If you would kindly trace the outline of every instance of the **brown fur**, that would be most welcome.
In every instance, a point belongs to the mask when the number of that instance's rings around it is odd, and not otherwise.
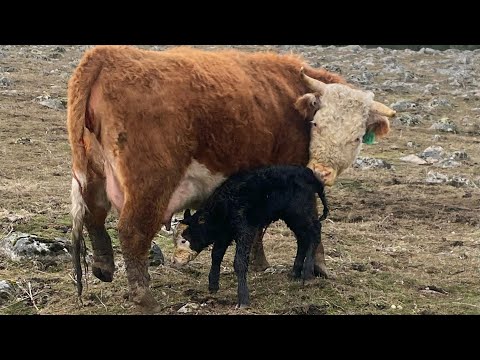
[[[173,192],[192,158],[207,166],[213,172],[220,172],[227,176],[240,170],[271,164],[291,164],[306,165],[309,158],[309,125],[293,106],[297,98],[308,92],[299,75],[299,70],[303,65],[306,74],[327,83],[346,83],[341,77],[321,69],[312,69],[298,56],[269,53],[244,53],[236,51],[209,52],[183,47],[160,52],[142,50],[125,46],[98,46],[86,52],[68,84],[68,130],[72,153],[74,178],[78,181],[90,219],[89,233],[97,248],[108,249],[109,237],[104,234],[105,207],[94,205],[94,198],[105,198],[105,179],[107,170],[111,169],[115,183],[123,196],[119,207],[119,236],[133,300],[145,306],[155,304],[148,290],[147,254],[153,237],[160,227],[162,216]],[[110,282],[113,275],[113,255],[104,251],[96,257],[109,265],[99,263],[93,270],[96,276]],[[78,241],[76,232],[72,240]]]

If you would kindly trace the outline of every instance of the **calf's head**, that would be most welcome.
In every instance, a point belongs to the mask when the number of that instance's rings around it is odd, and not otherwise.
[[[357,90],[342,84],[326,84],[318,80],[311,78],[304,74],[302,68],[301,73],[303,80],[310,89],[316,92],[315,94],[307,94],[299,98],[295,105],[296,109],[312,123],[310,145],[310,160],[308,165],[324,182],[328,186],[332,186],[338,176],[350,166],[358,155],[365,135],[381,137],[386,135],[389,131],[389,124],[388,117],[395,116],[395,111],[375,101],[373,92]]]
[[[184,214],[184,219],[181,220],[175,231],[173,241],[174,239],[174,252],[171,261],[174,266],[183,266],[195,259],[202,250],[209,245],[207,235],[207,229],[203,212],[202,210],[197,211],[194,215],[191,215],[189,210],[187,209]]]

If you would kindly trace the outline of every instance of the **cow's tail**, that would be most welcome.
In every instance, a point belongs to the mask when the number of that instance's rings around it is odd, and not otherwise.
[[[85,213],[88,209],[83,196],[87,187],[87,157],[84,139],[84,134],[88,109],[87,107],[91,89],[99,74],[102,68],[102,54],[99,54],[103,49],[94,48],[85,54],[70,80],[68,86],[68,101],[67,124],[69,138],[72,154],[72,187],[71,194],[72,206],[71,210],[72,220],[72,256],[75,273],[75,278],[79,297],[81,296],[83,288],[82,283],[82,267],[81,265],[82,259],[86,275],[88,271],[86,260],[86,248],[83,236],[83,229]]]
[[[325,187],[322,181],[321,181],[314,175],[313,175],[315,179],[316,189],[318,195],[322,203],[323,207],[323,213],[321,217],[320,216],[319,221],[322,221],[326,219],[329,213],[329,209],[327,200],[325,192]]]

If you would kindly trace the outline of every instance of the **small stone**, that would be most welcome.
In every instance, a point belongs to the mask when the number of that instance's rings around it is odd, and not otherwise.
[[[176,311],[179,313],[189,313],[199,308],[199,305],[195,303],[187,303],[178,310]]]
[[[381,159],[372,158],[366,157],[359,157],[361,156],[357,157],[353,165],[354,168],[358,168],[363,170],[370,169],[393,169],[393,166],[389,163]]]
[[[399,112],[416,109],[418,106],[419,105],[415,103],[407,100],[401,100],[389,105],[394,110]]]
[[[457,128],[455,124],[451,122],[448,118],[443,118],[438,122],[433,124],[429,129],[434,130],[436,130],[444,132],[450,132],[455,133],[457,132]]]
[[[402,161],[412,163],[418,165],[423,165],[427,164],[427,162],[416,155],[413,154],[405,156],[399,159]]]
[[[5,77],[0,77],[0,86],[2,87],[6,87],[11,85],[12,83],[13,82],[9,79]]]
[[[14,296],[14,291],[10,283],[4,280],[0,280],[0,305],[3,301],[7,301]]]
[[[45,99],[47,100],[40,101],[39,104],[46,107],[57,110],[62,110],[66,109],[65,102],[59,99]]]
[[[459,161],[463,160],[467,160],[468,158],[468,156],[466,152],[464,151],[456,151],[452,153],[451,158],[453,160]]]
[[[397,308],[396,305],[392,304],[391,307],[391,309],[396,309]]]

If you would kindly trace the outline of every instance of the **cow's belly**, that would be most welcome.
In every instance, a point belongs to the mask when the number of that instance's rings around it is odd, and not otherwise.
[[[171,197],[166,211],[163,218],[164,224],[169,225],[173,214],[187,208],[197,209],[227,177],[220,173],[212,173],[207,167],[196,160],[192,160],[179,184],[174,191]]]

